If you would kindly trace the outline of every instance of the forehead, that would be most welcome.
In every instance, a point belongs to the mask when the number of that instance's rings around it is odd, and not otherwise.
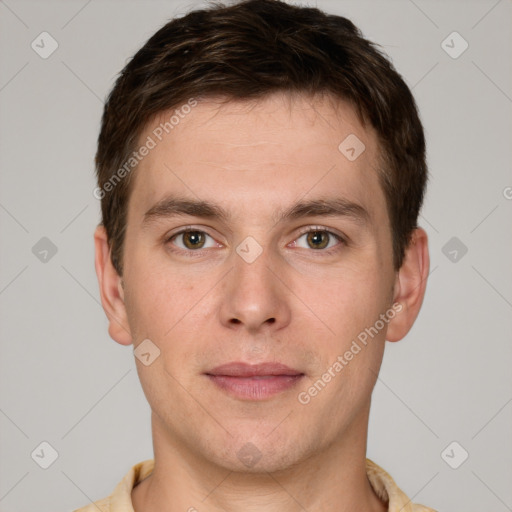
[[[140,144],[151,140],[152,148],[139,164],[135,172],[130,209],[136,209],[139,215],[171,193],[223,203],[229,212],[229,205],[236,205],[238,214],[251,213],[253,220],[255,207],[261,216],[293,203],[302,196],[309,199],[342,196],[351,201],[363,204],[370,214],[379,215],[385,212],[385,201],[379,184],[377,166],[379,148],[374,130],[368,126],[362,126],[354,109],[347,103],[328,96],[314,98],[296,95],[275,94],[258,100],[231,100],[226,102],[212,99],[185,103],[158,115],[147,125],[140,138]]]

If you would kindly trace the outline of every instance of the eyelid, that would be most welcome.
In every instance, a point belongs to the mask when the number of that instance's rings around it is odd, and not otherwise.
[[[301,230],[301,231],[298,236],[301,236],[310,232],[325,232],[334,236],[344,243],[347,243],[348,241],[347,237],[339,232],[327,227],[319,225],[314,225],[316,226],[310,226]]]
[[[347,238],[338,232],[324,226],[315,225],[313,226],[309,226],[302,229],[300,231],[294,239],[293,242],[302,236],[311,232],[324,232],[337,238],[342,245],[347,244]],[[165,243],[171,242],[173,238],[188,232],[200,232],[213,239],[216,243],[220,243],[209,233],[200,227],[194,226],[184,226],[174,233],[163,236]],[[172,250],[176,252],[199,254],[204,251],[212,248],[192,250],[186,250],[179,248],[177,248]],[[338,245],[329,249],[315,251],[313,248],[312,251],[322,253],[329,253],[336,250],[339,244]]]
[[[316,255],[311,257],[327,257],[332,256],[336,254],[341,250],[348,245],[348,240],[346,236],[336,231],[326,227],[316,225],[318,226],[310,226],[302,230],[294,240],[293,243],[296,243],[296,240],[307,234],[311,232],[318,232],[327,233],[330,237],[334,237],[339,242],[335,245],[327,249],[315,249],[309,248],[308,253],[312,253]]]
[[[183,226],[176,231],[169,234],[165,234],[162,239],[163,239],[164,243],[168,243],[174,238],[185,233],[190,232],[198,232],[202,233],[211,238],[217,243],[219,243],[214,236],[207,231],[204,227],[194,226]],[[191,252],[198,252],[202,249],[199,249],[195,251],[188,251]],[[206,229],[211,229],[210,227]]]

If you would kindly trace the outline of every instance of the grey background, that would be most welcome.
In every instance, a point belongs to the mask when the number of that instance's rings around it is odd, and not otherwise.
[[[150,411],[139,384],[131,347],[122,347],[109,338],[93,265],[93,231],[99,220],[99,203],[94,197],[93,159],[103,100],[126,61],[168,18],[184,13],[202,2],[80,1],[64,2],[9,0],[0,2],[0,227],[1,231],[0,304],[1,359],[0,366],[0,511],[19,512],[70,510],[109,495],[134,463],[152,457]],[[388,471],[412,500],[445,511],[512,510],[512,340],[512,200],[511,145],[512,125],[511,1],[308,1],[311,5],[351,18],[369,38],[381,44],[416,95],[427,135],[431,181],[421,221],[430,236],[431,272],[424,306],[410,336],[397,344],[388,343],[382,370],[375,389],[369,435],[368,456]],[[42,31],[48,31],[60,46],[48,59],[42,59],[30,46]],[[58,452],[58,459],[47,469],[42,469],[30,455],[45,440]],[[469,453],[469,458],[455,470],[440,455],[453,440]],[[457,59],[450,57],[440,44],[455,30],[470,44]],[[31,250],[43,236],[51,240],[58,250],[43,263]],[[442,248],[455,236],[469,251],[453,263],[453,247]],[[451,464],[460,463],[462,451],[458,446],[449,452]],[[457,50],[461,41],[447,42]]]

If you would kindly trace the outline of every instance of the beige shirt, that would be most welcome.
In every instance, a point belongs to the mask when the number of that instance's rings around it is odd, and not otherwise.
[[[135,485],[150,475],[153,470],[154,464],[154,460],[150,459],[139,463],[132,467],[128,473],[117,486],[112,494],[108,497],[74,511],[75,512],[134,512],[131,499],[131,493]],[[388,512],[436,512],[435,510],[419,504],[412,503],[404,493],[400,490],[391,476],[376,464],[370,460],[366,458],[366,469],[368,478],[374,490],[381,500],[388,504]]]

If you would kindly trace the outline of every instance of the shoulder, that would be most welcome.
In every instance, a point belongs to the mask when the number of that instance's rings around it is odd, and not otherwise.
[[[148,459],[134,465],[117,485],[112,494],[108,497],[97,501],[79,509],[74,510],[73,512],[133,512],[131,493],[133,489],[138,483],[151,474],[154,467],[154,459]]]
[[[73,512],[110,512],[111,508],[110,507],[110,497],[108,497],[97,501],[79,509],[74,510]]]
[[[369,459],[366,459],[366,470],[368,479],[377,496],[383,501],[388,504],[388,512],[437,512],[436,510],[420,504],[414,504],[398,486],[392,477],[385,470]]]

